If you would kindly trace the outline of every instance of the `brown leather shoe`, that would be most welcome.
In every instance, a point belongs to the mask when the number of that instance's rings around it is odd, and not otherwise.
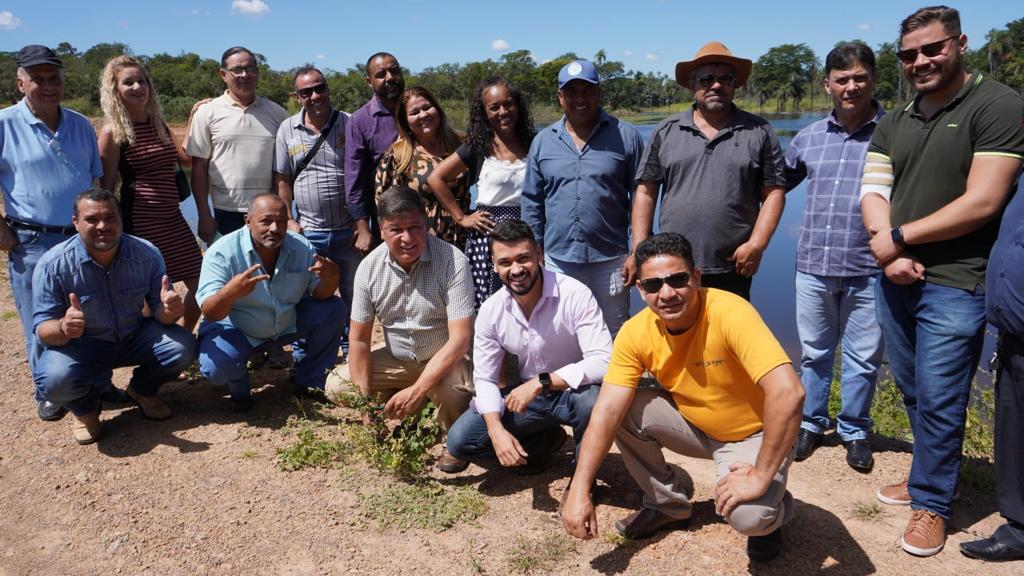
[[[72,430],[73,436],[78,444],[85,445],[94,443],[99,439],[101,431],[100,411],[98,410],[92,413],[83,415],[74,415],[72,422]]]
[[[937,554],[944,546],[946,538],[945,529],[945,521],[941,516],[926,510],[913,510],[911,518],[901,537],[901,547],[907,552],[915,556],[926,557]]]
[[[139,394],[130,386],[125,390],[126,394],[133,402],[139,406],[144,416],[148,419],[160,421],[161,420],[166,420],[172,417],[173,413],[157,396],[143,396]]]
[[[437,462],[436,467],[443,472],[451,474],[462,472],[468,467],[469,463],[468,461],[458,459],[453,456],[445,449]]]
[[[615,528],[621,535],[631,540],[636,540],[648,538],[663,529],[686,529],[691,521],[688,517],[683,519],[672,517],[653,509],[643,508],[615,522]]]
[[[911,502],[911,497],[909,493],[907,479],[897,483],[884,486],[875,493],[878,500],[886,504],[893,505],[909,505]]]

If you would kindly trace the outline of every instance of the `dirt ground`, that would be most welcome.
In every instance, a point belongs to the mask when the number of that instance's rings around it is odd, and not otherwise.
[[[296,440],[287,418],[309,409],[292,401],[281,372],[260,369],[253,376],[257,408],[244,415],[232,414],[222,393],[206,383],[170,382],[160,392],[176,415],[166,422],[145,421],[136,408],[105,411],[103,437],[97,445],[78,446],[71,437],[69,420],[48,424],[36,418],[19,322],[11,298],[3,258],[0,301],[0,409],[0,575],[145,574],[157,575],[234,574],[304,575],[309,574],[514,574],[514,550],[565,539],[555,510],[568,478],[568,451],[547,473],[527,478],[473,466],[455,477],[432,473],[443,485],[471,487],[483,494],[488,510],[476,520],[441,531],[385,529],[362,520],[358,490],[395,481],[364,468],[356,475],[345,467],[281,472],[275,464],[276,450]],[[910,511],[883,506],[880,515],[865,514],[879,485],[902,477],[911,461],[907,446],[878,440],[875,471],[866,476],[845,466],[843,448],[832,444],[792,468],[790,488],[799,503],[796,519],[784,529],[784,553],[765,565],[748,565],[744,540],[714,515],[711,463],[670,455],[671,461],[689,473],[693,488],[694,518],[689,530],[660,534],[649,540],[620,544],[605,535],[614,532],[613,521],[639,507],[640,495],[614,451],[602,467],[597,494],[601,539],[567,545],[554,562],[534,573],[573,574],[930,574],[1020,574],[1021,565],[987,565],[961,557],[957,544],[991,532],[1000,522],[992,494],[962,489],[945,551],[930,559],[916,559],[899,550],[898,537]],[[115,383],[125,386],[129,372],[124,368],[115,374]],[[334,417],[347,416],[345,409],[329,408]]]

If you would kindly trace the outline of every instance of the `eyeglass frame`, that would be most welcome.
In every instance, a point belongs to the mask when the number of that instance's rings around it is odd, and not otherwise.
[[[255,76],[259,75],[259,68],[255,65],[250,66],[238,66],[231,68],[221,68],[235,77],[241,77],[243,74],[247,76]]]
[[[948,41],[955,38],[959,38],[962,34],[958,33],[937,41],[928,43],[915,48],[902,49],[895,52],[899,61],[904,64],[913,64],[917,59],[919,54],[923,54],[927,58],[934,58],[944,54],[949,50],[944,46]],[[934,45],[937,51],[933,54],[929,54],[926,50],[931,50]],[[908,55],[906,59],[901,55]]]
[[[648,294],[657,294],[667,283],[671,289],[681,289],[689,285],[690,280],[694,275],[689,272],[683,271],[660,277],[653,277],[640,280],[639,278],[637,282],[641,290]],[[657,282],[656,288],[650,289],[648,283]]]
[[[733,73],[723,73],[721,74],[706,73],[692,76],[691,79],[705,89],[710,87],[717,83],[723,86],[734,86],[737,76]]]
[[[315,93],[323,95],[324,93],[328,92],[329,88],[327,82],[323,82],[294,91],[296,95],[302,99],[308,99]]]

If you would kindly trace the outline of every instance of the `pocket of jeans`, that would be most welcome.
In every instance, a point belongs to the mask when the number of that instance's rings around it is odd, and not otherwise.
[[[609,294],[614,296],[619,294],[623,291],[625,287],[622,276],[623,267],[621,267],[612,271],[609,281]]]
[[[40,236],[41,232],[19,228],[12,228],[17,241],[16,245],[12,249],[22,248],[22,250],[36,243]]]

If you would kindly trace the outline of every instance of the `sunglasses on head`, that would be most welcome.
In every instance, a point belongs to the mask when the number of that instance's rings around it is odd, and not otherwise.
[[[896,54],[899,60],[904,63],[909,64],[915,62],[919,53],[923,54],[925,57],[932,58],[944,53],[945,51],[945,44],[951,39],[959,37],[959,33],[935,42],[929,43],[919,47],[899,50]]]
[[[640,286],[643,291],[647,293],[655,293],[659,292],[664,284],[668,284],[670,288],[676,289],[680,289],[688,285],[691,275],[689,272],[679,272],[663,277],[648,278],[639,281]]]
[[[311,97],[314,92],[318,94],[323,94],[327,89],[327,84],[321,83],[316,85],[300,89],[295,92],[302,98],[307,98]]]
[[[730,86],[734,84],[736,77],[734,74],[726,73],[716,75],[709,73],[699,75],[694,78],[701,86],[707,88],[717,83],[726,86]]]

